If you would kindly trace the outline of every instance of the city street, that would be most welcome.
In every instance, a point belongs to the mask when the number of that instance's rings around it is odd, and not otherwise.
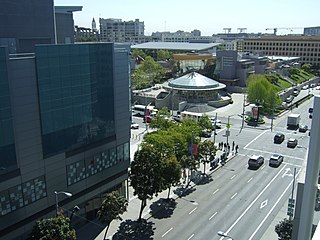
[[[230,131],[229,144],[233,141],[239,145],[240,153],[224,166],[212,173],[204,184],[199,184],[193,187],[189,194],[176,200],[172,215],[164,217],[155,213],[147,220],[154,223],[154,239],[224,239],[216,234],[219,230],[236,239],[260,239],[279,210],[288,199],[292,192],[293,174],[295,168],[298,176],[302,165],[306,158],[309,140],[308,131],[304,133],[286,129],[287,115],[291,113],[301,113],[301,123],[311,126],[311,119],[309,119],[308,108],[312,106],[314,100],[310,99],[275,120],[272,132],[270,122],[256,128],[246,126],[241,130],[242,121],[238,104],[238,113],[232,115],[229,120],[231,125]],[[257,170],[248,169],[248,159],[252,154],[261,155],[265,158],[264,165]],[[284,155],[284,161],[278,168],[268,167],[268,160],[273,153]],[[219,117],[225,126],[217,131],[216,142],[226,142],[225,127],[229,115]],[[281,132],[285,134],[285,141],[279,144],[273,144],[273,138],[276,132]],[[294,148],[287,148],[286,140],[292,137],[298,139],[298,146]]]

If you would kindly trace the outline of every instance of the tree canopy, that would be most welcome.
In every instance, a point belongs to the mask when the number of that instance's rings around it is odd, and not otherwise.
[[[206,140],[204,141],[199,143],[198,148],[198,149],[200,160],[204,165],[204,172],[205,174],[206,167],[206,163],[208,163],[215,158],[215,157],[217,150],[217,149],[214,142],[210,140]]]
[[[36,224],[33,228],[31,235],[31,238],[37,240],[76,240],[76,234],[75,230],[71,227],[70,220],[70,219],[63,216],[58,216],[56,217],[47,219],[43,219],[36,222]]]
[[[278,234],[279,240],[291,240],[292,230],[293,226],[293,222],[292,221],[285,218],[286,219],[281,220],[275,227],[275,232]]]
[[[110,223],[114,220],[122,220],[121,216],[120,215],[124,213],[127,209],[128,203],[127,199],[121,195],[118,191],[114,191],[112,192],[107,194],[104,200],[101,205],[100,209],[98,210],[97,215],[100,221],[103,223],[107,224],[107,230],[106,228],[104,239],[106,238],[107,233]]]
[[[203,114],[199,119],[198,123],[202,128],[203,129],[212,129],[212,123],[210,119],[207,114]]]

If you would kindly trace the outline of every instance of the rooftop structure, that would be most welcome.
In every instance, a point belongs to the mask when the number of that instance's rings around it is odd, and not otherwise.
[[[187,43],[167,42],[148,42],[146,43],[138,44],[131,47],[133,49],[157,49],[172,50],[191,51],[198,51],[196,52],[203,51],[212,50],[212,51],[221,43]]]

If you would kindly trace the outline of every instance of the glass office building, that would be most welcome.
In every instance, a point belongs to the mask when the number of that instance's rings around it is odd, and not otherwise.
[[[75,151],[84,146],[89,146],[104,141],[112,141],[115,137],[115,131],[113,95],[113,53],[114,49],[112,44],[69,44],[71,45],[39,46],[36,49],[36,54],[40,108],[42,135],[43,153],[45,157],[59,153],[63,151],[70,152]]]
[[[4,174],[17,168],[16,154],[15,150],[14,135],[13,129],[11,108],[10,99],[9,82],[8,78],[7,61],[7,57],[6,48],[0,48],[0,175]]]

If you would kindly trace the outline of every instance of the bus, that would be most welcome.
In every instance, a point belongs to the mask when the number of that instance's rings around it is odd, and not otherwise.
[[[134,115],[145,116],[146,114],[146,110],[150,111],[148,112],[150,113],[146,115],[155,116],[156,116],[158,112],[158,110],[153,106],[147,105],[149,106],[141,105],[134,105],[132,108],[132,112]]]
[[[185,120],[188,119],[193,120],[197,122],[198,122],[198,121],[203,114],[204,113],[199,113],[184,111],[182,112],[181,113],[181,120]]]

